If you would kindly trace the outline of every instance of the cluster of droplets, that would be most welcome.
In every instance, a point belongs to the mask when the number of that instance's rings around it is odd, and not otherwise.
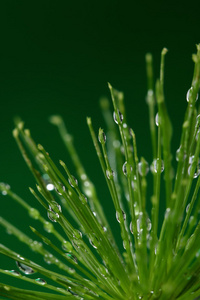
[[[31,275],[35,273],[35,269],[34,271],[30,266],[28,266],[25,264],[19,261],[16,261],[16,264],[18,268],[23,274],[27,275]],[[41,278],[37,278],[36,280],[35,278],[35,282],[41,285],[45,285],[46,283],[46,281],[45,280]],[[15,270],[5,270],[15,276],[21,276],[20,272]],[[20,259],[23,260],[25,259],[19,256]]]

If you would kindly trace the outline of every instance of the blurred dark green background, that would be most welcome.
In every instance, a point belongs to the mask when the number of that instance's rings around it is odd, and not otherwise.
[[[151,151],[148,124],[148,110],[145,102],[146,86],[145,53],[152,52],[154,59],[155,78],[159,76],[160,53],[163,47],[167,47],[169,51],[166,57],[165,82],[165,92],[168,109],[174,126],[174,131],[172,147],[174,151],[178,146],[180,135],[181,124],[186,106],[185,94],[190,86],[193,70],[193,63],[190,56],[196,51],[195,44],[200,42],[199,5],[191,1],[187,8],[182,2],[166,1],[63,1],[22,1],[7,0],[0,3],[1,25],[0,85],[1,103],[0,136],[1,140],[0,155],[0,180],[9,183],[13,190],[37,207],[39,206],[28,191],[28,186],[34,187],[35,183],[24,162],[12,137],[13,118],[18,115],[24,120],[27,127],[31,129],[32,135],[36,141],[43,144],[55,161],[62,159],[71,166],[69,159],[54,127],[48,123],[48,117],[53,114],[61,114],[65,120],[69,131],[75,138],[75,144],[89,175],[96,185],[102,202],[106,207],[108,199],[108,194],[92,144],[85,120],[86,116],[91,116],[96,132],[100,126],[104,127],[104,123],[99,107],[99,98],[103,95],[109,96],[107,85],[108,80],[116,89],[124,91],[125,95],[129,124],[135,130],[137,137],[139,156],[144,155],[149,162],[151,161]],[[28,233],[31,221],[15,203],[6,197],[0,196],[0,214]],[[23,254],[33,258],[33,255],[18,242],[5,234],[1,227],[0,232],[2,242],[20,252],[23,248]],[[0,257],[2,268],[15,268],[13,262]],[[110,212],[111,222],[115,222],[114,217]]]

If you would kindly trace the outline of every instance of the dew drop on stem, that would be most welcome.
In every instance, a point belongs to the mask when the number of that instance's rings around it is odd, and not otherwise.
[[[119,123],[121,124],[123,120],[123,116],[121,112],[118,110],[117,111],[117,116],[114,110],[113,114],[113,118],[116,124],[120,124]]]
[[[114,177],[114,171],[110,169],[107,169],[106,171],[106,175],[109,180],[112,180]]]
[[[71,187],[73,187],[73,188],[78,186],[78,181],[75,177],[71,175],[71,178],[68,179],[68,181]]]
[[[30,267],[20,262],[16,261],[16,264],[18,267],[24,274],[29,275],[35,273],[35,271]]]
[[[20,272],[19,272],[15,270],[10,270],[9,272],[14,275],[16,276],[20,276],[21,275]]]
[[[116,213],[116,218],[119,223],[121,223],[120,216],[120,214],[117,210]],[[125,222],[126,218],[126,215],[124,211],[122,209],[121,213],[122,212],[123,219]]]
[[[57,202],[53,201],[52,202],[50,206],[49,204],[49,210],[48,208],[47,214],[48,218],[53,222],[57,222],[57,220],[58,220],[60,216],[59,214],[62,210],[61,211],[61,207]]]
[[[154,159],[152,163],[150,168],[151,172],[155,174],[156,173],[162,173],[164,170],[164,163],[162,159],[161,161],[158,157],[157,159]]]
[[[186,98],[187,102],[189,102],[192,96],[193,91],[193,87],[192,87],[187,91]],[[197,93],[195,101],[199,100],[198,99],[198,93]]]
[[[63,191],[65,192],[66,189],[65,186],[60,183],[60,185]],[[60,195],[62,195],[61,191],[60,193],[59,191],[55,186],[55,191]]]
[[[123,164],[122,168],[122,172],[123,170],[124,175],[129,177],[131,175],[132,169],[132,168],[128,162],[127,161]]]
[[[34,280],[39,284],[44,285],[46,284],[46,281],[45,280],[41,278],[38,278]]]
[[[145,176],[147,175],[149,171],[149,167],[148,163],[144,160],[140,162],[139,161],[138,167],[138,171],[141,176]]]

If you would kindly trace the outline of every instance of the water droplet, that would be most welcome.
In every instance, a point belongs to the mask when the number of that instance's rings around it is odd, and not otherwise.
[[[195,170],[194,175],[193,173],[193,178],[197,178],[198,177],[200,173],[200,169],[199,165],[198,165]],[[192,175],[191,171],[192,173],[192,169],[193,165],[191,165],[193,164],[189,165],[188,170],[188,174],[191,175]]]
[[[187,92],[186,97],[187,102],[189,102],[192,96],[193,88],[192,86]],[[197,94],[195,102],[196,101],[198,100],[198,92]]]
[[[190,202],[186,207],[186,213],[188,213],[190,206]]]
[[[18,267],[24,274],[29,275],[35,273],[35,271],[30,267],[20,262],[16,261],[16,263]]]
[[[189,164],[192,164],[194,160],[194,155],[193,155],[189,157]]]
[[[148,161],[142,160],[143,161],[139,162],[138,167],[139,174],[142,176],[146,176],[149,171],[149,166],[147,162]]]
[[[81,194],[81,196],[79,198],[83,204],[86,204],[88,201],[87,197],[83,194]]]
[[[71,186],[72,188],[73,186],[73,188],[78,186],[78,181],[75,177],[71,175],[71,178],[68,179],[68,181]]]
[[[160,126],[161,122],[159,121],[161,121],[159,115],[159,113],[157,113],[155,117],[155,122],[156,126]]]
[[[128,162],[125,162],[122,167],[122,170],[125,176],[130,176],[132,171],[132,168]]]
[[[90,238],[89,241],[90,243],[94,249],[97,249],[97,247]]]
[[[63,191],[65,192],[66,189],[65,186],[60,183],[60,185]],[[60,193],[58,189],[55,187],[55,191],[60,195],[62,195],[62,193]]]
[[[117,111],[117,116],[114,110],[113,114],[113,118],[116,124],[120,123],[121,124],[123,120],[123,116],[121,112],[118,110]]]
[[[197,140],[195,141],[198,141],[200,134],[199,136],[200,132],[200,129],[198,129],[196,135],[195,139]]]
[[[54,190],[55,187],[54,186],[52,183],[48,183],[46,186],[47,190],[51,191]]]
[[[154,159],[151,165],[150,169],[152,173],[158,173],[158,172],[162,173],[164,170],[164,162],[158,158],[156,159]]]
[[[51,221],[56,222],[57,222],[58,218],[60,217],[59,213],[62,212],[61,207],[57,202],[53,201],[52,201],[50,206],[49,204],[49,208],[47,212],[48,217]]]
[[[77,264],[78,264],[78,261],[76,256],[70,253],[65,253],[65,257],[66,256],[72,260]]]
[[[103,231],[106,232],[107,232],[107,227],[103,226]]]
[[[20,272],[19,272],[15,270],[10,270],[9,272],[16,276],[20,276],[21,275]]]
[[[81,232],[78,230],[74,230],[73,232],[73,236],[75,239],[79,239],[82,238],[82,232]]]
[[[116,213],[116,218],[119,223],[121,222],[120,218],[120,214],[117,210]],[[124,211],[122,210],[121,209],[123,219],[125,222],[126,218],[126,215]]]
[[[102,129],[100,129],[99,132],[98,139],[101,144],[105,144],[106,140],[106,135]]]
[[[36,282],[42,285],[45,285],[46,283],[46,281],[45,280],[41,278],[38,278],[34,280],[36,281]]]
[[[147,230],[149,233],[150,229],[151,231],[152,225],[150,218],[147,218],[146,221]]]
[[[107,169],[106,171],[106,175],[109,180],[112,180],[114,177],[114,171],[112,170]]]

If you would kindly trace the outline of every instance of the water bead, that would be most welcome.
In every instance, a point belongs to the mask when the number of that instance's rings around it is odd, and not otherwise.
[[[116,213],[116,218],[119,223],[121,223],[120,218],[120,214],[117,210]],[[121,213],[122,212],[123,219],[125,222],[126,218],[126,215],[124,211],[122,209]]]
[[[193,155],[189,157],[189,164],[192,164],[194,160],[194,155]]]
[[[73,236],[75,239],[79,239],[82,238],[82,232],[78,230],[74,230],[73,232]]]
[[[90,243],[94,249],[97,249],[97,247],[90,238],[89,241]]]
[[[111,170],[107,169],[106,171],[106,175],[109,180],[112,180],[114,177],[114,171],[110,169]]]
[[[65,192],[66,189],[65,186],[60,183],[60,185],[63,191]],[[62,195],[62,193],[60,193],[58,189],[55,187],[55,191],[60,195]]]
[[[39,284],[44,285],[46,284],[46,281],[45,280],[41,278],[38,278],[34,280]]]
[[[35,273],[35,271],[30,267],[20,262],[16,261],[16,263],[18,267],[24,274],[29,275]]]
[[[159,114],[158,112],[155,117],[155,122],[156,126],[160,126],[160,122],[161,124]]]
[[[193,178],[197,178],[198,177],[200,173],[200,169],[199,164],[196,168],[196,169],[193,175]],[[188,171],[188,175],[192,175],[191,172],[193,170],[191,170],[193,166],[192,163],[190,166],[189,164]]]
[[[190,202],[186,207],[186,213],[188,213],[190,206]]]
[[[187,91],[186,98],[187,102],[189,102],[192,96],[193,87],[192,87]],[[196,99],[195,101],[199,100],[198,99],[198,94],[197,92]]]
[[[125,176],[130,176],[132,171],[132,168],[128,162],[125,162],[122,167],[122,170]]]
[[[48,218],[53,222],[57,222],[57,220],[58,220],[60,216],[59,214],[61,211],[61,206],[57,203],[54,201],[50,204],[52,205],[49,205],[49,210],[48,208],[47,214]]]
[[[78,264],[78,260],[76,256],[70,253],[65,253],[66,258],[67,257],[77,264]]]
[[[7,271],[16,276],[20,276],[21,275],[20,272],[19,272],[15,270],[9,270],[11,271]]]
[[[78,186],[78,181],[75,177],[71,175],[71,176],[68,180],[69,183],[72,188],[73,186],[73,188]]]
[[[158,172],[162,173],[164,170],[164,162],[158,158],[156,159],[154,159],[151,165],[150,169],[152,173],[158,173]],[[160,169],[159,167],[160,164]]]
[[[120,123],[121,124],[123,120],[123,116],[121,112],[118,110],[117,111],[117,116],[114,110],[113,114],[113,118],[116,124]]]
[[[151,231],[152,225],[150,218],[147,217],[146,222],[147,230],[149,233],[150,229]]]
[[[149,166],[147,161],[143,160],[144,161],[139,162],[138,167],[138,171],[141,176],[146,176],[149,171]]]
[[[106,140],[106,135],[102,129],[99,129],[99,132],[98,139],[101,144],[105,144]]]

